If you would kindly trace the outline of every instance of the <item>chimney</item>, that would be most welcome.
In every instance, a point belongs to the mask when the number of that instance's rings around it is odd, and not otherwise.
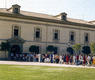
[[[12,12],[16,14],[19,14],[20,12],[20,7],[22,7],[17,4],[13,5],[12,6]]]
[[[61,18],[61,20],[67,21],[67,13],[63,12],[65,13],[62,13],[60,14]]]

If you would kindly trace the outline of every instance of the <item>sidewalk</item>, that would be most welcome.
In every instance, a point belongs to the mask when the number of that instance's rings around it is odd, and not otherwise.
[[[91,66],[86,66],[78,65],[80,66],[75,65],[71,65],[61,64],[49,63],[44,63],[32,62],[23,62],[11,61],[0,61],[0,64],[4,64],[13,65],[30,65],[43,66],[49,66],[62,67],[70,67],[83,68],[95,68],[95,67]]]

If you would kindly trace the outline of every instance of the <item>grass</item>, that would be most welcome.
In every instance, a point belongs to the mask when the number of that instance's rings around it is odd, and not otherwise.
[[[86,68],[72,68],[58,67],[54,67],[38,66],[28,66],[12,65],[0,65],[0,80],[95,80],[95,69],[91,69],[90,67],[90,69]]]

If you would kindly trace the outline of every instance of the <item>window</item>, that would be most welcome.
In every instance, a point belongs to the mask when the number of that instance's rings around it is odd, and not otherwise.
[[[16,9],[15,7],[14,12],[14,13],[18,13],[19,12],[17,7]]]
[[[89,34],[87,33],[85,33],[84,41],[87,42],[89,42]]]
[[[59,31],[58,30],[54,30],[54,38],[53,39],[55,40],[59,40]]]
[[[41,37],[41,32],[40,28],[36,28],[35,31],[35,39],[40,39]]]
[[[75,33],[74,32],[70,32],[70,41],[75,41]]]
[[[17,37],[20,36],[20,30],[18,26],[13,26],[13,37]]]
[[[14,29],[14,36],[18,36],[18,29]]]

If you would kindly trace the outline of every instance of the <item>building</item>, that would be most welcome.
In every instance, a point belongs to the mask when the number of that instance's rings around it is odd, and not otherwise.
[[[11,47],[10,48],[10,52],[14,51],[15,48],[17,50],[24,53],[28,53],[29,51],[29,47],[33,45],[35,45],[39,47],[39,53],[46,53],[46,47],[50,45],[54,45],[52,46],[56,47],[56,53],[61,54],[67,53],[66,52],[67,47],[69,47],[77,43],[80,43],[82,45],[90,45],[88,44],[95,41],[95,24],[94,24],[91,22],[86,21],[82,20],[68,18],[66,13],[62,13],[58,15],[54,16],[49,15],[45,14],[36,13],[32,12],[28,12],[20,10],[20,6],[16,4],[17,5],[12,5],[12,7],[8,9],[0,9],[0,43],[7,41],[9,42]]]

